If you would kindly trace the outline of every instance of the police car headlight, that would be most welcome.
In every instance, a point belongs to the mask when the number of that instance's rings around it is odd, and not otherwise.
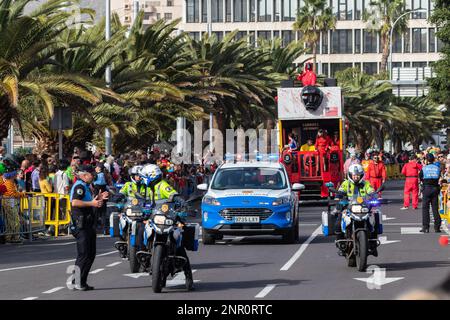
[[[290,201],[290,197],[288,196],[284,196],[286,197],[282,197],[278,198],[274,201],[272,203],[273,206],[277,206],[285,204],[288,204]]]
[[[205,196],[203,199],[203,203],[206,204],[217,206],[220,206],[221,204],[216,198],[209,196]]]

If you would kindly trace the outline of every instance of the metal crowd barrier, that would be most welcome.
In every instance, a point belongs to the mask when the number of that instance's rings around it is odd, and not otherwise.
[[[439,197],[439,213],[442,219],[445,219],[449,224],[450,222],[450,201],[448,193],[449,191],[448,184],[444,184],[441,189],[441,191]]]
[[[45,202],[43,196],[27,195],[24,197],[18,198],[4,197],[0,198],[0,236],[16,240],[20,238],[26,238],[31,242],[33,239],[33,233],[45,232]]]
[[[39,197],[43,197],[45,201],[45,225],[50,226],[54,226],[55,233],[54,236],[58,238],[59,232],[59,227],[68,225],[71,221],[70,212],[71,208],[70,203],[70,199],[69,195],[63,195],[55,193],[30,193],[33,195]]]
[[[404,179],[405,177],[401,172],[402,165],[400,164],[388,164],[384,166],[386,166],[386,170],[387,178],[390,180]]]

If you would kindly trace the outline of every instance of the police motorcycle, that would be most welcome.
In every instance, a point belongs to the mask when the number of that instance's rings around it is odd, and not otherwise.
[[[379,209],[380,205],[380,201],[376,197],[377,193],[383,190],[385,186],[381,186],[379,189],[363,198],[359,196],[353,199],[347,199],[347,194],[334,189],[333,183],[330,182],[326,184],[329,191],[329,198],[328,212],[322,213],[322,226],[325,235],[335,234],[332,229],[334,226],[336,217],[331,211],[331,204],[330,200],[331,192],[342,197],[337,204],[337,208],[341,208],[342,212],[340,224],[343,235],[342,239],[335,240],[335,244],[339,251],[339,255],[346,257],[348,267],[357,267],[358,271],[362,272],[366,270],[368,255],[374,255],[374,248],[380,247],[380,241],[374,237],[377,235],[382,234],[383,230],[382,221],[382,214]]]
[[[193,286],[193,280],[191,266],[185,250],[198,251],[199,224],[187,224],[184,219],[188,214],[183,207],[175,202],[158,203],[155,207],[148,222],[149,229],[151,233],[147,243],[151,246],[152,257],[151,262],[152,290],[156,293],[160,293],[165,286],[169,275],[173,277],[178,273],[184,271],[186,276],[185,285],[188,291],[192,290]],[[191,217],[196,215],[191,213]],[[187,199],[186,203],[190,202]]]

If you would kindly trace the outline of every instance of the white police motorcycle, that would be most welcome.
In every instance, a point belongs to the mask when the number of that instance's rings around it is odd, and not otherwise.
[[[353,199],[342,199],[338,202],[342,209],[341,219],[340,223],[343,234],[343,238],[335,240],[336,247],[339,249],[339,254],[346,257],[348,267],[357,267],[358,271],[362,272],[366,270],[368,255],[374,255],[376,248],[380,245],[380,241],[375,237],[383,232],[382,219],[382,214],[379,209],[380,201],[374,197],[379,192],[385,187],[381,186],[378,190],[364,198],[360,197]],[[334,224],[334,219],[328,220],[334,216],[330,211],[331,206],[329,202],[328,212],[324,212],[322,218],[323,219],[322,226],[325,235],[336,234],[333,230]],[[333,183],[327,183],[328,191],[338,195],[347,197],[347,195],[333,188]]]

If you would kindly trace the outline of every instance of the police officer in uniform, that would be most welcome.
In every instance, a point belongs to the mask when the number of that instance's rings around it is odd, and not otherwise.
[[[82,291],[94,290],[94,287],[87,285],[87,279],[88,275],[95,258],[96,252],[96,219],[94,209],[102,207],[103,201],[108,200],[108,192],[99,193],[93,197],[90,186],[94,179],[95,169],[89,165],[83,165],[78,168],[77,175],[77,180],[71,189],[70,198],[72,210],[71,215],[71,233],[76,238],[77,246],[77,258],[75,264],[79,269],[79,273],[80,279],[74,279],[71,283],[76,284],[75,289]]]
[[[433,214],[434,218],[434,228],[437,233],[441,232],[440,228],[441,226],[441,220],[440,216],[438,212],[438,199],[440,191],[439,183],[440,173],[440,168],[434,164],[434,158],[433,154],[426,154],[427,165],[423,167],[419,174],[419,178],[423,184],[422,216],[422,221],[423,227],[419,232],[428,233],[429,231],[429,226],[430,222],[429,209],[431,204]]]

